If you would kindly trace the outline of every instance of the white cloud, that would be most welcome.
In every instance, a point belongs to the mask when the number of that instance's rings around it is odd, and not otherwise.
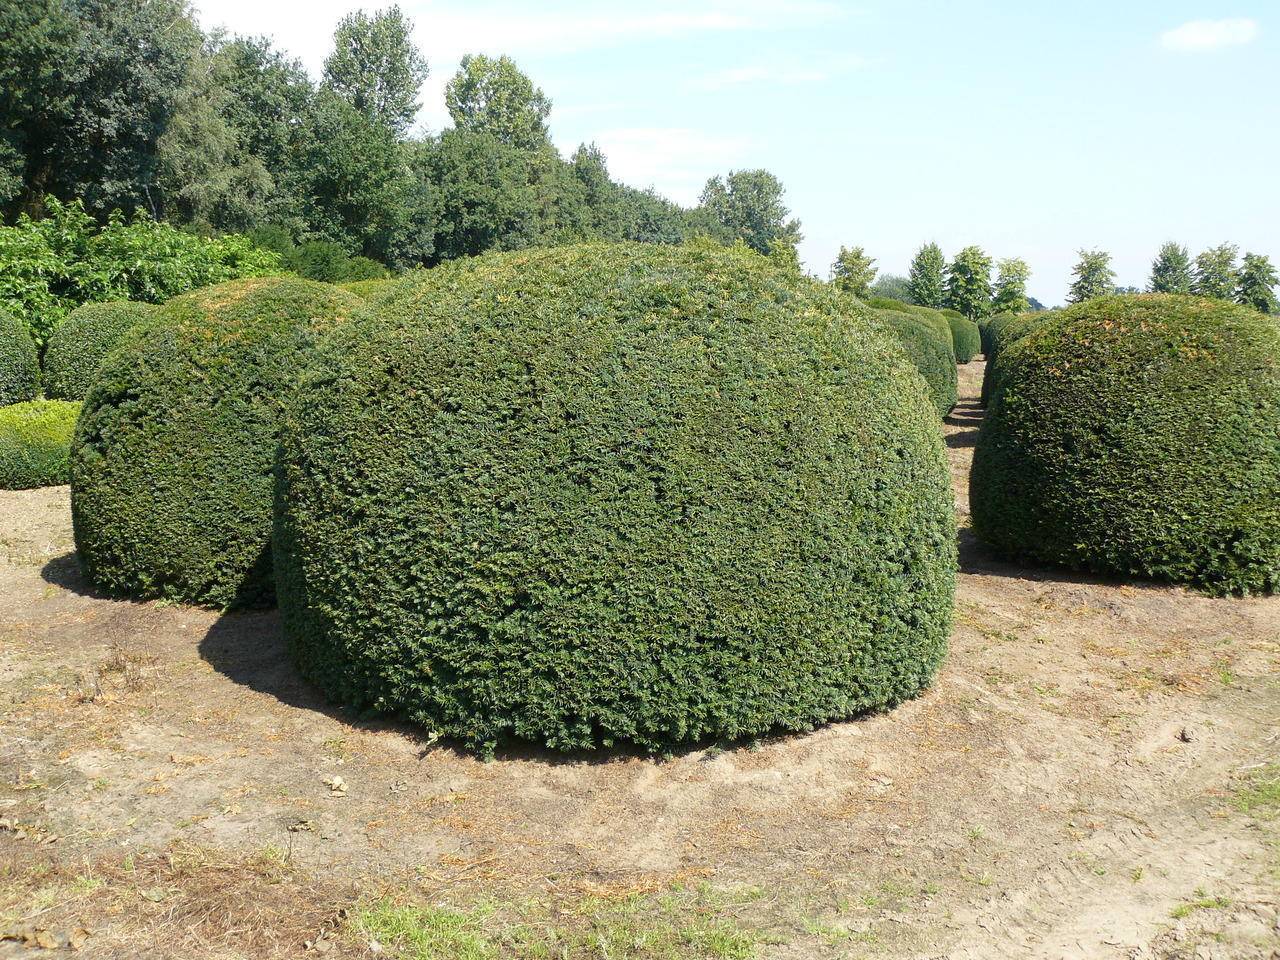
[[[1167,50],[1178,52],[1198,52],[1248,44],[1258,36],[1259,28],[1255,20],[1244,18],[1190,21],[1161,35],[1160,40],[1162,46]]]
[[[658,192],[679,203],[689,206],[696,204],[708,176],[744,164],[751,142],[748,138],[719,136],[692,128],[660,127],[633,128],[603,130],[593,138],[607,158],[610,173],[615,179],[640,188],[654,187]]]

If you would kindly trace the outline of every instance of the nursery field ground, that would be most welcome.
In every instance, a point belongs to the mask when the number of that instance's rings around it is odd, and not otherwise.
[[[994,561],[962,530],[957,619],[949,658],[931,691],[893,712],[749,745],[716,744],[664,760],[629,754],[564,760],[526,750],[483,762],[396,725],[334,711],[295,676],[273,612],[226,615],[159,603],[117,602],[95,597],[75,570],[66,488],[0,494],[0,958],[42,956],[54,950],[118,958],[400,957],[793,958],[1280,958],[1280,598],[1222,602],[1178,589],[1119,584]],[[946,423],[961,519],[967,519],[967,466],[981,414],[975,400],[983,365],[962,367],[962,403]]]

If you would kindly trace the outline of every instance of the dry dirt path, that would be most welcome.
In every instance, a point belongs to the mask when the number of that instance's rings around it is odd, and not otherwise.
[[[381,896],[482,907],[481,926],[516,910],[573,928],[605,903],[668,911],[676,927],[718,918],[753,939],[759,958],[1280,958],[1280,599],[1217,601],[1177,589],[1111,583],[995,562],[962,531],[962,569],[951,655],[932,690],[894,712],[754,745],[718,745],[665,760],[634,756],[565,760],[519,751],[486,764],[391,724],[362,720],[325,706],[291,670],[273,613],[231,614],[96,598],[75,571],[66,488],[0,494],[0,937],[0,957],[42,955],[73,940],[83,957],[210,957],[372,956],[345,912]],[[981,412],[975,402],[982,364],[961,369],[962,403],[946,423],[962,522],[967,516],[967,472]]]

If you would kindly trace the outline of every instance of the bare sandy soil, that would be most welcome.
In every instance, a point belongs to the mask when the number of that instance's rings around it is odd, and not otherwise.
[[[691,956],[960,958],[1280,958],[1280,599],[1216,600],[1178,589],[1115,583],[997,562],[962,532],[962,569],[951,655],[931,691],[894,712],[751,745],[716,745],[667,760],[628,755],[567,760],[519,751],[486,763],[389,723],[363,720],[326,706],[293,672],[273,613],[233,614],[96,598],[76,572],[66,488],[0,494],[0,938],[0,958],[72,950],[89,957],[518,956]],[[487,952],[417,953],[360,925],[370,903],[456,906]],[[967,518],[967,472],[981,411],[975,402],[982,364],[961,369],[963,401],[946,423],[961,519]],[[602,925],[620,903],[663,916],[674,932],[671,951],[603,947]],[[483,939],[514,916],[566,932],[562,953],[523,951],[512,934]],[[740,938],[729,944],[690,934],[711,922]]]

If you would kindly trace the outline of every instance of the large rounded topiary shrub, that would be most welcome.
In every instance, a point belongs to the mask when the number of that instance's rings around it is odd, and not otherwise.
[[[1200,585],[1221,593],[1273,590],[1280,578],[1280,323],[1254,312],[1217,301],[1159,295],[1107,297],[1059,313],[1001,353],[1002,371],[976,447],[971,484],[973,526],[980,538],[1007,554],[1108,574],[1129,575]]]
[[[136,597],[161,597],[222,607],[268,603],[273,591],[269,548],[273,468],[280,401],[295,385],[319,332],[343,322],[361,308],[359,299],[332,286],[291,277],[231,281],[173,299],[152,320],[132,329],[100,367],[88,395],[72,449],[72,508],[76,542],[87,577],[105,592]]]
[[[276,572],[286,634],[302,671],[337,701],[400,715],[482,749],[511,736],[566,750],[627,742],[657,750],[703,738],[799,729],[899,702],[927,684],[945,650],[954,586],[953,507],[941,435],[919,378],[879,328],[829,292],[749,252],[633,245],[589,245],[482,258],[438,267],[381,300],[378,320],[337,333],[294,403],[283,432],[277,497]]]
[[[150,317],[156,309],[153,305],[125,301],[85,304],[75,309],[51,334],[44,355],[44,386],[46,395],[52,398],[79,400],[83,399],[98,367],[127,331]]]
[[[981,351],[981,339],[978,325],[973,321],[958,315],[943,314],[949,324],[957,363],[966,364],[972,361]]]
[[[80,404],[55,400],[35,400],[0,407],[0,489],[15,490],[63,484],[68,483],[68,462],[70,442]]]
[[[980,396],[981,405],[987,405],[1000,378],[1001,370],[1000,360],[1002,352],[1055,316],[1055,311],[1017,314],[1009,313],[1000,314],[992,318],[986,329],[987,342],[984,348],[986,362]]]
[[[933,325],[927,321],[911,314],[889,310],[879,310],[874,313],[898,341],[927,383],[931,399],[939,416],[946,416],[956,404],[958,397],[958,379],[955,359]]]
[[[0,406],[31,400],[38,394],[40,386],[40,374],[37,350],[25,324],[0,307]]]

